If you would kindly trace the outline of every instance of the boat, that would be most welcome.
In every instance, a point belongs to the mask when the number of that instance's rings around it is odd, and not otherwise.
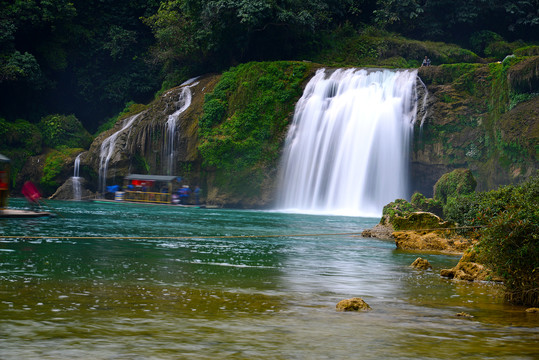
[[[207,207],[203,205],[198,205],[188,204],[188,200],[191,195],[191,191],[188,185],[182,185],[180,177],[175,176],[157,175],[129,174],[124,179],[122,187],[115,185],[107,187],[108,193],[113,193],[113,199],[94,199],[93,201],[99,203],[124,203],[172,205],[176,205],[186,207]]]
[[[0,219],[13,219],[34,218],[51,217],[55,217],[55,214],[45,211],[36,211],[17,209],[0,209]]]

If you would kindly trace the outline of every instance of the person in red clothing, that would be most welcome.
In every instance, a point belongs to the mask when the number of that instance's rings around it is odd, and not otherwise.
[[[41,199],[41,195],[39,191],[35,185],[31,182],[30,181],[26,181],[23,186],[21,190],[21,192],[26,198],[29,202],[33,208],[40,205],[39,200]]]

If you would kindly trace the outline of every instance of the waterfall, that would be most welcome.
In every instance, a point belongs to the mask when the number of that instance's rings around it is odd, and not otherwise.
[[[417,71],[402,71],[357,69],[337,70],[330,74],[321,68],[309,82],[302,97],[297,103],[293,121],[286,138],[284,152],[281,160],[279,193],[277,200],[278,208],[285,211],[307,212],[359,216],[380,216],[384,205],[398,198],[409,197],[409,183],[408,179],[409,153],[417,109],[417,93],[415,88]]]
[[[79,172],[80,164],[80,158],[81,154],[79,154],[76,158],[74,164],[74,174],[72,178],[73,195],[73,199],[79,201],[81,200],[81,188]]]
[[[126,118],[123,122],[122,128],[118,131],[114,133],[103,141],[101,145],[100,152],[99,179],[99,189],[102,195],[106,192],[106,183],[108,167],[109,162],[114,153],[118,136],[130,128],[133,124],[143,112],[142,112],[133,116]]]
[[[184,83],[185,86],[182,88],[177,105],[179,108],[173,114],[169,115],[166,124],[166,143],[165,156],[164,156],[167,160],[167,175],[174,175],[174,144],[176,125],[177,121],[179,117],[184,111],[188,109],[191,104],[192,96],[191,87],[196,86],[199,82],[193,83],[193,81],[197,78],[193,78]]]

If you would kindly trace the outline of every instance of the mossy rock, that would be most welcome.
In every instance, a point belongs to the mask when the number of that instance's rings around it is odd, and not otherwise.
[[[471,171],[467,169],[456,169],[449,173],[443,175],[436,183],[434,187],[434,199],[440,201],[445,204],[448,198],[456,196],[469,194],[474,192],[477,185],[477,183]]]
[[[432,265],[429,262],[429,261],[420,257],[418,257],[410,266],[416,269],[421,270],[427,270],[432,269]]]
[[[358,297],[353,298],[341,300],[336,306],[337,311],[366,311],[371,310],[371,308],[363,299]]]
[[[422,211],[429,212],[441,217],[443,214],[443,205],[440,201],[430,198],[426,198],[423,194],[415,192],[411,199],[411,204],[418,209]]]
[[[395,216],[399,216],[403,217],[418,210],[412,204],[407,201],[403,199],[398,199],[386,205],[383,209],[383,215],[381,223],[386,223],[391,221]]]
[[[439,216],[428,212],[414,212],[404,216],[396,216],[390,221],[393,226],[394,230],[413,230],[436,229],[454,227],[453,223],[442,220]]]

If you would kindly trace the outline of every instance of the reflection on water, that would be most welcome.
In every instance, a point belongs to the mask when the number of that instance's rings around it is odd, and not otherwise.
[[[393,243],[354,236],[293,236],[301,234],[356,233],[375,224],[377,219],[314,216],[247,211],[188,209],[174,207],[114,205],[73,202],[50,202],[61,215],[52,219],[0,220],[0,359],[65,359],[72,358],[115,359],[202,359],[221,358],[244,359],[281,359],[494,358],[533,359],[538,352],[539,316],[502,303],[496,285],[453,282],[439,278],[439,270],[454,265],[459,257],[433,254],[424,255],[435,267],[433,271],[420,272],[409,267],[418,254],[396,251]],[[374,309],[367,313],[339,313],[334,310],[339,299],[362,296]],[[459,312],[470,313],[472,318],[456,317]],[[26,236],[44,236],[38,239],[22,239]],[[24,204],[15,200],[11,206]],[[261,235],[257,237],[224,237]]]

